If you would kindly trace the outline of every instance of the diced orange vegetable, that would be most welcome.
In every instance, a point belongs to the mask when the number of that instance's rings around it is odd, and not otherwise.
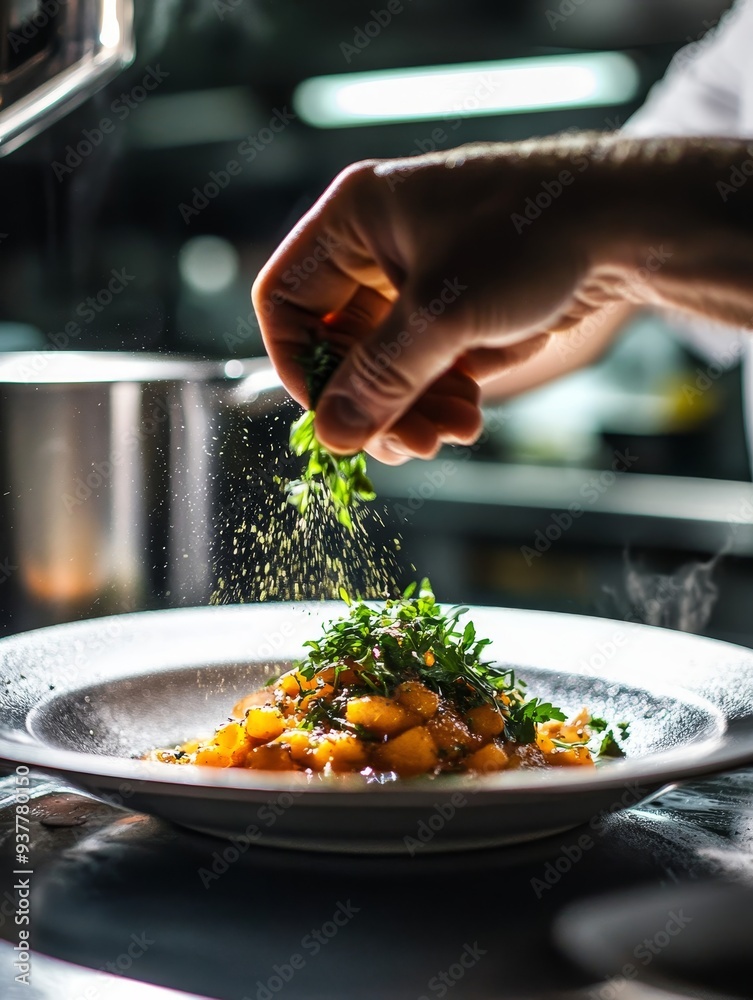
[[[348,700],[346,708],[346,717],[349,722],[361,725],[376,735],[387,736],[392,736],[413,726],[420,721],[420,717],[392,699],[375,694]]]
[[[408,681],[399,685],[395,691],[395,696],[399,703],[424,719],[429,719],[437,712],[439,705],[439,695],[419,681]]]
[[[438,760],[437,746],[425,726],[416,726],[378,746],[374,753],[374,760],[380,770],[393,771],[402,776],[408,776],[426,773],[436,767]]]
[[[485,741],[500,734],[504,728],[504,721],[500,710],[491,704],[487,703],[471,709],[466,713],[466,720],[471,733]]]
[[[232,763],[232,753],[215,745],[208,745],[202,747],[196,752],[195,763],[199,765],[217,767],[229,767]]]
[[[243,725],[237,722],[231,722],[218,729],[212,739],[212,743],[224,750],[232,751],[245,739],[245,733]]]
[[[304,692],[313,690],[317,687],[318,683],[317,677],[315,676],[309,680],[294,669],[283,674],[277,682],[279,687],[290,697],[297,697]]]
[[[361,771],[368,763],[368,755],[363,742],[354,735],[346,733],[330,734],[327,738],[331,745],[331,757],[330,762],[333,772]]]
[[[244,718],[247,710],[252,707],[266,704],[271,700],[272,696],[268,689],[262,689],[245,696],[236,703],[232,710],[231,714],[233,718],[242,719]]]
[[[274,739],[282,733],[285,727],[285,722],[279,710],[273,706],[263,706],[259,707],[253,707],[248,710],[245,721],[245,730],[249,737],[260,742],[267,742]]]
[[[246,757],[246,766],[256,769],[279,771],[292,770],[295,766],[292,760],[289,747],[274,744],[266,744],[253,748]]]
[[[439,749],[450,755],[464,752],[473,746],[474,740],[468,728],[458,713],[452,708],[442,705],[434,717],[426,723],[426,727]]]
[[[504,748],[492,741],[468,756],[462,763],[467,770],[482,772],[490,772],[502,770],[508,767],[510,758]]]
[[[311,734],[308,730],[288,729],[275,740],[275,744],[288,748],[288,751],[293,761],[304,766],[308,766],[308,761],[312,745],[312,738]]]
[[[593,765],[593,760],[587,746],[575,746],[568,748],[559,747],[554,744],[551,737],[541,730],[536,735],[536,744],[544,756],[546,764],[560,766],[583,765]]]

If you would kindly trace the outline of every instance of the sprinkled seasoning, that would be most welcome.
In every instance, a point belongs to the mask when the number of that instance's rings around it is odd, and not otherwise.
[[[332,515],[332,505],[324,492],[312,490],[304,516],[288,502],[284,484],[289,481],[293,458],[278,440],[265,442],[258,451],[256,442],[251,442],[253,425],[246,425],[230,446],[239,451],[238,463],[245,467],[245,475],[227,485],[230,496],[216,528],[217,558],[215,569],[217,583],[211,604],[242,603],[272,600],[303,600],[338,599],[341,588],[365,598],[383,598],[396,594],[401,572],[398,560],[400,540],[391,536],[376,505],[353,506],[348,527]]]

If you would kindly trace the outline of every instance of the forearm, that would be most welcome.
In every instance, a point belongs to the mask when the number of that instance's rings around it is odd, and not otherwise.
[[[633,306],[615,302],[587,317],[570,330],[552,335],[544,348],[528,360],[513,366],[482,384],[482,398],[486,403],[511,398],[556,380],[572,372],[593,364],[604,354],[615,339],[633,311]]]
[[[737,325],[750,326],[753,315],[753,182],[744,171],[753,169],[753,143],[723,139],[616,139],[606,141],[602,150],[596,144],[593,180],[601,209],[598,214],[594,244],[596,257],[595,280],[612,286],[626,302],[684,309]]]

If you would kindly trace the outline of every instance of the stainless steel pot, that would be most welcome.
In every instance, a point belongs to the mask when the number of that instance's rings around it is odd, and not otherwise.
[[[219,529],[249,515],[249,509],[271,485],[270,456],[285,440],[292,405],[266,360],[215,362],[154,355],[44,351],[0,355],[0,496],[2,519],[0,530],[0,629],[9,632],[74,618],[144,608],[206,603],[215,587],[218,546],[228,545],[228,533]]]

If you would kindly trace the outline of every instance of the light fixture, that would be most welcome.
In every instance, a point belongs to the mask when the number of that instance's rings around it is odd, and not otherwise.
[[[181,248],[178,257],[179,272],[183,281],[195,292],[204,295],[216,294],[224,291],[232,285],[239,273],[239,262],[237,252],[231,243],[223,238],[211,235],[203,235],[190,238]]]
[[[489,62],[320,76],[304,80],[294,91],[293,102],[297,114],[308,124],[320,128],[337,128],[428,119],[456,118],[620,104],[637,96],[639,76],[635,62],[628,56],[616,51],[513,59]]]

